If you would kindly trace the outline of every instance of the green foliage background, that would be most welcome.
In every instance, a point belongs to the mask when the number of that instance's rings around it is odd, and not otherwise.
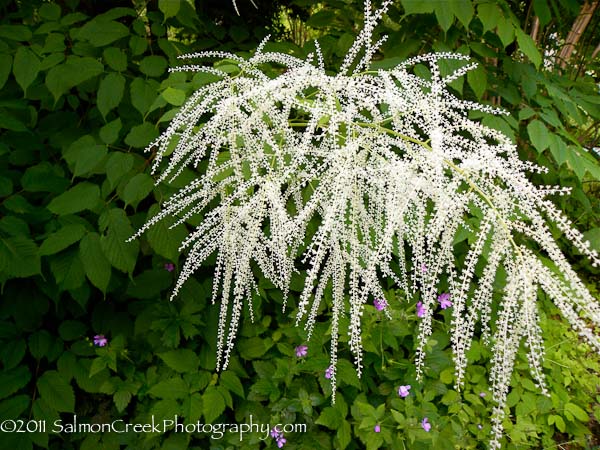
[[[487,384],[489,351],[475,342],[464,392],[455,392],[448,334],[450,319],[448,311],[438,314],[429,349],[425,381],[417,384],[413,364],[416,318],[414,304],[408,304],[392,289],[387,290],[393,321],[367,306],[364,320],[366,354],[364,376],[359,380],[349,360],[339,361],[337,403],[330,404],[331,389],[324,375],[329,337],[326,309],[305,358],[296,358],[294,347],[305,343],[303,329],[294,327],[293,310],[281,314],[282,295],[263,279],[254,304],[256,323],[246,318],[228,371],[215,373],[216,323],[218,305],[209,304],[212,268],[208,267],[187,283],[175,302],[166,300],[178,272],[167,272],[164,264],[182,262],[177,247],[195,220],[169,231],[162,222],[138,241],[126,243],[127,237],[157,211],[158,204],[197,175],[188,169],[172,185],[156,185],[148,170],[153,154],[143,152],[194,90],[213,79],[207,74],[166,73],[182,53],[204,49],[229,50],[245,55],[270,31],[279,37],[268,48],[303,56],[315,48],[312,39],[318,37],[328,63],[334,67],[349,47],[361,23],[362,3],[356,0],[261,2],[257,13],[245,0],[238,0],[243,17],[236,17],[229,3],[170,0],[126,2],[0,0],[0,344],[0,419],[71,420],[105,423],[118,419],[131,423],[148,423],[151,416],[170,419],[176,414],[186,423],[244,423],[252,414],[254,423],[307,423],[308,433],[287,434],[287,449],[369,448],[446,449],[483,449],[490,433],[489,416],[492,406]],[[390,35],[375,66],[388,67],[405,58],[428,51],[456,51],[468,54],[482,65],[451,85],[463,97],[505,107],[509,117],[482,117],[483,122],[510,135],[519,146],[521,155],[551,169],[536,181],[573,187],[573,196],[555,199],[600,251],[600,163],[588,149],[599,144],[598,62],[588,58],[598,39],[596,15],[569,67],[543,70],[542,49],[552,47],[551,31],[565,36],[581,5],[575,0],[491,1],[477,0],[403,0],[393,5],[378,31]],[[549,302],[541,299],[550,398],[541,395],[529,377],[526,358],[520,358],[509,399],[511,419],[506,421],[505,448],[551,448],[568,441],[568,448],[597,448],[600,431],[600,359],[567,328]],[[276,448],[275,440],[256,434],[213,439],[207,434],[163,433],[128,434],[0,433],[2,449],[175,449]],[[578,272],[596,294],[600,273],[565,246]],[[528,22],[535,14],[546,31],[541,42],[531,39]],[[467,232],[455,244],[459,255],[475,237]],[[106,348],[94,347],[92,337],[100,333],[109,339]],[[397,395],[398,385],[412,385],[411,395],[404,400]],[[433,426],[428,434],[419,425],[426,415]],[[292,299],[302,286],[300,277],[293,286]],[[225,61],[214,65],[231,71]]]

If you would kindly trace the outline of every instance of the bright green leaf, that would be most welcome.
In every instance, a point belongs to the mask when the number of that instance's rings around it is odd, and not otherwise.
[[[192,350],[186,349],[179,349],[156,354],[163,360],[168,367],[180,373],[193,372],[197,371],[200,362],[197,355]]]
[[[542,152],[550,146],[549,132],[545,125],[540,121],[535,119],[527,125],[527,131],[533,145],[540,154]]]
[[[108,45],[130,34],[129,29],[124,25],[113,20],[109,20],[99,17],[86,23],[79,31],[76,38],[89,41],[94,47],[100,47]]]
[[[94,208],[100,198],[100,190],[97,185],[86,182],[82,182],[60,195],[56,197],[48,204],[47,208],[52,212],[59,215],[73,214],[88,209]]]
[[[542,61],[541,55],[534,40],[527,34],[523,32],[520,28],[516,28],[516,34],[518,45],[521,50],[529,59],[533,64],[538,69]]]
[[[168,65],[167,61],[164,57],[155,55],[151,55],[143,58],[140,63],[140,71],[146,75],[152,77],[158,77],[162,75],[166,69]]]
[[[159,0],[158,5],[161,12],[163,12],[165,20],[171,17],[175,17],[180,9],[180,0]]]
[[[101,128],[99,132],[100,139],[106,144],[112,144],[116,142],[119,137],[119,133],[122,128],[122,123],[120,118],[118,118],[108,123]]]
[[[170,87],[168,87],[161,95],[167,102],[173,105],[178,106],[182,105],[185,101],[186,96],[184,91]]]
[[[225,403],[223,398],[220,392],[213,386],[209,386],[205,391],[202,397],[203,403],[203,414],[205,418],[205,423],[211,423],[222,414],[225,409]]]
[[[130,132],[125,138],[125,142],[126,144],[136,148],[144,148],[150,144],[158,135],[158,131],[155,126],[147,122],[132,127]]]
[[[141,200],[145,199],[154,187],[154,181],[150,176],[144,173],[140,173],[131,178],[124,189],[122,197],[127,205],[137,205]]]
[[[103,52],[103,57],[107,65],[112,69],[118,72],[124,72],[127,68],[127,57],[126,53],[122,50],[118,48],[114,47],[107,47]]]
[[[54,233],[49,235],[40,247],[39,252],[40,256],[51,255],[57,253],[77,242],[82,238],[85,232],[85,227],[80,224],[70,224],[64,226]]]

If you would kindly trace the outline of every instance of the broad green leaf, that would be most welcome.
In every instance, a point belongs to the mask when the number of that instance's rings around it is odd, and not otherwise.
[[[150,388],[148,393],[153,396],[164,399],[184,399],[190,395],[190,388],[179,376],[161,381]]]
[[[142,200],[146,198],[150,192],[152,192],[154,185],[154,180],[148,175],[144,173],[140,173],[131,178],[124,189],[122,197],[126,205],[134,205],[134,207]]]
[[[118,118],[108,123],[101,128],[99,132],[100,139],[106,144],[112,144],[116,142],[119,137],[119,133],[122,128],[122,123],[120,118]]]
[[[80,224],[68,224],[61,228],[57,231],[49,235],[40,247],[39,252],[40,256],[51,255],[57,253],[65,249],[71,245],[79,241],[83,236],[85,232],[85,227]]]
[[[45,330],[38,330],[29,336],[29,340],[28,341],[30,354],[37,360],[47,356],[51,346],[53,343],[53,339],[49,332]]]
[[[13,193],[13,183],[11,179],[3,176],[0,176],[0,197],[6,197]]]
[[[498,6],[496,2],[483,2],[478,5],[477,9],[478,13],[477,16],[481,21],[483,25],[483,31],[485,32],[491,30],[497,26],[499,18],[503,17],[502,12]]]
[[[514,41],[515,35],[515,28],[509,19],[507,19],[500,15],[497,20],[497,34],[501,41],[504,47],[506,47]]]
[[[103,57],[107,65],[114,70],[118,72],[124,72],[127,68],[127,57],[126,53],[122,50],[118,48],[114,47],[107,47],[103,52]]]
[[[158,5],[161,12],[163,12],[164,18],[165,20],[171,17],[175,17],[179,11],[180,7],[180,0],[158,0]]]
[[[44,192],[59,193],[64,192],[69,185],[69,181],[61,176],[58,175],[56,170],[47,161],[27,169],[21,179],[21,185],[24,191],[31,192]]]
[[[236,374],[231,371],[225,371],[221,372],[219,380],[220,380],[220,385],[224,387],[229,391],[234,393],[242,398],[246,398],[245,397],[243,386],[239,378]]]
[[[58,215],[74,214],[87,209],[91,209],[95,208],[100,198],[100,190],[97,185],[86,182],[82,182],[60,195],[56,197],[48,204],[47,208],[52,212]]]
[[[29,277],[41,273],[41,262],[38,248],[32,240],[24,236],[20,236],[4,237],[0,236],[0,267],[4,273],[10,277]]]
[[[66,251],[56,255],[50,260],[50,267],[58,285],[63,290],[70,290],[80,288],[85,280],[85,275],[78,249],[70,249]]]
[[[540,154],[542,152],[550,146],[549,132],[545,125],[539,120],[535,119],[527,125],[527,131],[533,145]]]
[[[51,370],[43,373],[43,375],[37,380],[37,387],[41,397],[43,399],[54,409],[59,412],[67,412],[74,413],[75,405],[75,398],[72,386],[60,376],[58,372]]]
[[[37,76],[40,70],[40,60],[27,46],[20,46],[17,50],[14,58],[13,71],[15,78],[22,89],[25,92]]]
[[[16,368],[0,372],[0,399],[6,398],[16,392],[27,384],[31,377],[30,371],[24,366],[20,366]]]
[[[100,74],[103,70],[103,65],[94,58],[90,57],[86,57],[68,56],[66,63],[55,66],[50,69],[46,77],[46,85],[54,97],[56,101],[73,87],[91,78]]]
[[[220,392],[213,386],[208,386],[202,396],[203,406],[203,413],[206,423],[211,423],[221,415],[225,409],[225,402]]]
[[[178,106],[182,105],[185,101],[186,95],[184,91],[170,87],[169,87],[162,92],[162,97],[169,103],[173,105]]]
[[[162,269],[148,270],[143,272],[130,281],[126,294],[133,298],[146,299],[155,298],[163,291],[172,285],[172,276],[163,267]]]
[[[88,22],[81,28],[77,34],[77,38],[80,39],[89,41],[94,47],[100,47],[108,45],[130,34],[129,29],[124,25],[113,20],[109,20],[99,17]]]
[[[59,335],[63,340],[68,341],[72,341],[77,339],[85,335],[86,330],[86,326],[82,322],[75,320],[64,320],[60,325],[58,329]]]
[[[188,423],[197,422],[200,418],[202,414],[203,408],[202,396],[197,392],[184,399],[183,404],[183,416],[187,419]]]
[[[96,233],[89,233],[83,237],[80,243],[79,254],[81,260],[84,268],[85,274],[92,284],[103,292],[106,292],[111,276],[111,265],[107,258],[105,257],[100,244],[100,236]]]
[[[516,34],[518,45],[521,50],[529,59],[533,64],[538,69],[542,61],[541,55],[534,40],[527,34],[523,32],[520,28],[516,28]]]
[[[589,230],[583,234],[584,239],[590,242],[591,248],[592,249],[598,251],[596,252],[600,252],[600,228],[594,228],[590,230]]]
[[[432,13],[434,10],[434,6],[435,2],[419,0],[401,0],[402,5],[404,8],[405,15],[417,14],[428,13]]]
[[[324,408],[320,415],[315,422],[317,424],[322,425],[330,429],[334,430],[339,428],[343,420],[338,410],[330,406]]]
[[[145,80],[141,78],[135,78],[131,84],[130,91],[131,97],[131,101],[134,106],[144,117],[157,96],[158,85],[159,84],[152,80]]]
[[[132,127],[130,132],[125,138],[125,142],[126,144],[136,148],[144,148],[150,144],[158,135],[158,131],[155,126],[147,122],[142,123],[142,124]]]
[[[12,66],[13,60],[11,55],[3,53],[0,53],[0,89],[3,88],[10,74]]]
[[[578,420],[582,422],[586,423],[590,421],[590,417],[582,408],[577,405],[573,403],[567,403],[565,406],[565,411],[570,413]]]
[[[8,419],[13,420],[21,416],[22,413],[27,409],[30,404],[30,400],[31,400],[29,395],[17,395],[1,402],[0,403],[0,420],[4,420]]]
[[[30,41],[32,37],[32,33],[28,26],[21,25],[0,25],[0,38],[4,38],[16,41]]]
[[[163,56],[151,55],[143,58],[140,63],[140,71],[146,75],[152,77],[158,77],[162,75],[165,71],[168,65],[167,60]]]
[[[64,158],[72,168],[74,177],[82,176],[91,174],[105,157],[107,153],[107,149],[106,145],[96,144],[96,140],[90,135],[85,135],[71,144],[68,149],[64,152]]]
[[[345,449],[350,443],[352,440],[352,436],[350,423],[346,420],[342,420],[341,424],[336,433],[338,439],[339,445],[341,450]]]
[[[161,353],[157,353],[158,357],[163,360],[166,365],[177,372],[183,373],[190,372],[188,373],[196,372],[200,363],[197,355],[192,350],[186,349],[180,349],[176,350]]]
[[[122,152],[113,152],[110,156],[106,164],[106,168],[107,178],[112,188],[115,187],[120,179],[133,168],[134,160],[133,156],[130,154]]]
[[[179,248],[186,237],[188,233],[184,224],[180,224],[173,228],[169,227],[174,223],[174,219],[170,218],[166,218],[153,225],[146,233],[148,242],[155,252],[169,260],[176,261],[179,256]],[[156,204],[150,208],[148,215],[148,220],[158,213],[159,209]]]
[[[12,115],[8,110],[4,108],[0,108],[0,129],[4,128],[8,130],[20,132],[26,132],[27,128],[23,122]]]
[[[132,273],[135,266],[139,249],[139,241],[126,242],[134,233],[128,218],[123,210],[114,208],[103,214],[100,218],[100,226],[101,230],[106,230],[105,234],[101,236],[100,241],[101,247],[105,256],[114,267],[123,272]]]
[[[433,2],[434,6],[435,13],[438,23],[444,32],[448,31],[454,21],[454,16],[453,12],[449,6],[446,2]]]
[[[471,0],[452,0],[449,5],[453,13],[459,20],[468,31],[469,25],[473,16],[474,12],[473,6]]]
[[[551,21],[552,17],[551,11],[548,4],[547,0],[533,0],[533,6],[535,14],[540,20],[540,26],[543,27],[547,25]]]
[[[50,21],[55,21],[60,19],[61,13],[61,9],[59,5],[50,3],[44,3],[39,9],[39,16]]]
[[[118,411],[121,412],[126,408],[130,401],[132,397],[132,393],[128,391],[122,390],[117,390],[113,396],[113,400]]]
[[[125,79],[121,74],[115,73],[109,73],[100,83],[97,96],[97,107],[105,119],[108,112],[119,105],[123,97],[125,86]]]

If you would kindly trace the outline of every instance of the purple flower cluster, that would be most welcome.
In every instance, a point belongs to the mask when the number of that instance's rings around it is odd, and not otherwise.
[[[93,342],[95,346],[103,347],[107,345],[108,341],[106,337],[102,334],[98,334],[100,335],[95,335],[93,338]]]
[[[429,432],[431,429],[431,425],[427,417],[426,418],[425,416],[421,422],[421,427],[427,432]]]
[[[403,385],[398,388],[398,395],[403,398],[407,397],[410,393],[411,386],[409,385]]]
[[[331,365],[326,369],[325,374],[325,378],[327,379],[331,379],[333,375],[334,371],[334,369],[332,365]]]
[[[273,437],[276,441],[278,448],[282,448],[285,444],[287,441],[284,436],[282,432],[277,430],[277,428],[273,428],[270,433],[271,437]]]
[[[175,266],[174,264],[169,262],[170,263],[165,263],[164,266],[165,270],[167,270],[169,272],[173,272],[175,270]]]
[[[439,303],[441,309],[447,309],[453,305],[450,299],[450,293],[441,293],[437,299]],[[422,302],[420,300],[416,305],[416,314],[419,318],[424,316],[425,312],[425,308]]]
[[[306,356],[307,354],[308,347],[305,345],[300,345],[295,348],[295,353],[296,357],[300,358]]]
[[[388,305],[388,304],[385,298],[379,299],[377,298],[373,300],[373,304],[375,308],[379,311],[381,311],[385,309]]]

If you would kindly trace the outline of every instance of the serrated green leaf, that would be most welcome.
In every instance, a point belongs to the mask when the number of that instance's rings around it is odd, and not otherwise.
[[[133,168],[134,160],[133,156],[131,154],[120,152],[113,152],[110,156],[106,164],[106,168],[107,178],[110,184],[111,188],[115,187],[120,179]]]
[[[101,228],[107,230],[106,234],[101,236],[100,241],[101,247],[104,254],[112,266],[125,273],[132,273],[135,266],[139,249],[139,242],[135,241],[130,242],[126,242],[133,234],[134,231],[124,211],[119,209],[113,208],[101,216]]]
[[[30,371],[24,366],[20,366],[13,369],[7,370],[0,372],[0,399],[6,398],[16,392],[27,384],[31,377]]]
[[[28,345],[29,343],[29,350],[31,354],[35,359],[39,360],[43,357],[46,357],[53,342],[51,335],[45,330],[38,330],[29,336]]]
[[[449,5],[453,13],[459,20],[468,31],[469,25],[473,16],[474,12],[473,6],[471,0],[452,0]]]
[[[120,118],[118,118],[108,123],[101,128],[99,132],[100,139],[107,145],[115,143],[119,137],[119,133],[122,128],[122,123]]]
[[[501,41],[504,47],[506,47],[514,41],[515,35],[515,28],[509,19],[504,18],[502,15],[498,17],[496,22],[497,26],[497,34]]]
[[[79,255],[78,249],[71,249],[56,255],[50,260],[50,267],[58,285],[63,290],[70,290],[79,288],[85,282],[85,275]]]
[[[168,65],[167,61],[164,57],[156,55],[152,55],[143,58],[140,63],[139,67],[141,72],[148,76],[153,77],[158,77],[162,75],[165,71]]]
[[[184,91],[170,87],[169,87],[162,92],[162,97],[169,103],[175,106],[181,106],[185,101],[186,96]]]
[[[126,71],[127,67],[127,57],[126,53],[122,50],[118,48],[114,47],[107,47],[103,52],[103,57],[108,66],[112,69],[118,72]]]
[[[158,5],[161,12],[163,12],[164,18],[165,20],[171,17],[175,17],[179,11],[180,7],[180,0],[159,0]]]
[[[129,29],[124,25],[113,20],[107,20],[101,17],[98,17],[88,22],[81,28],[77,34],[77,38],[80,39],[89,41],[94,47],[100,47],[108,45],[119,39],[129,35]]]
[[[590,419],[589,415],[583,409],[577,405],[573,403],[567,403],[565,406],[565,411],[571,413],[575,418],[581,422],[587,423]]]
[[[158,84],[153,80],[145,80],[142,78],[135,78],[131,84],[130,88],[131,100],[134,107],[140,112],[143,117],[145,115],[153,103],[158,94]]]
[[[141,173],[134,176],[127,184],[124,189],[122,197],[126,205],[132,205],[136,206],[139,202],[147,197],[154,187],[154,180],[148,175],[144,173]]]
[[[14,60],[13,71],[15,78],[22,89],[25,92],[37,76],[40,70],[40,60],[28,47],[20,46],[16,52]]]
[[[83,237],[80,243],[79,251],[79,255],[82,262],[85,274],[92,284],[103,292],[106,292],[111,276],[111,265],[107,258],[105,257],[100,244],[100,236],[96,233],[89,233]]]
[[[444,32],[448,31],[454,21],[454,16],[453,12],[449,7],[449,5],[445,2],[432,2],[434,5],[434,10],[438,23]]]
[[[130,401],[132,397],[132,393],[124,390],[117,390],[113,395],[113,400],[118,411],[121,412],[126,408]]]
[[[129,133],[125,138],[125,143],[130,146],[137,148],[144,148],[150,144],[158,135],[158,131],[155,126],[147,122],[142,123],[142,124],[132,127]]]
[[[193,423],[199,421],[202,414],[203,408],[202,396],[198,393],[194,393],[188,397],[184,399],[183,404],[183,415],[187,420],[188,423]]]
[[[539,120],[535,119],[527,125],[527,131],[533,145],[540,154],[542,152],[550,146],[551,141],[549,137],[549,132],[545,125]]]
[[[45,240],[40,247],[39,252],[40,256],[51,255],[60,252],[81,239],[85,233],[85,227],[80,224],[70,224],[64,226],[54,233],[50,234]]]
[[[43,399],[54,409],[59,412],[67,412],[74,413],[75,403],[75,398],[72,386],[60,376],[58,372],[51,370],[52,371],[47,371],[37,380],[37,387],[41,397]]]
[[[97,106],[104,119],[112,109],[117,107],[121,101],[123,97],[125,86],[125,79],[121,74],[115,73],[109,73],[100,83],[97,96]]]
[[[473,70],[472,70],[467,73],[467,80],[471,88],[479,100],[481,99],[486,90],[487,86],[487,78],[486,73],[484,67],[479,66]]]
[[[189,396],[190,392],[190,389],[186,383],[179,377],[176,377],[161,381],[150,388],[148,392],[149,394],[162,399],[183,399]]]
[[[225,371],[220,374],[220,385],[224,387],[229,391],[234,393],[242,398],[245,398],[245,395],[242,383],[237,375],[231,371]]]
[[[222,414],[225,409],[225,402],[220,392],[213,386],[206,387],[207,388],[202,396],[203,406],[203,413],[206,423],[211,423]]]
[[[344,419],[340,425],[336,433],[339,445],[340,450],[345,449],[349,445],[352,440],[352,436],[350,423]]]
[[[172,369],[180,373],[193,372],[197,371],[200,362],[197,355],[192,350],[186,349],[179,349],[156,354],[165,364]]]
[[[27,237],[23,236],[4,237],[0,236],[0,267],[4,266],[4,273],[10,277],[29,277],[41,273],[41,262],[38,248],[32,240]]]
[[[52,212],[59,215],[73,214],[84,210],[94,208],[100,198],[100,191],[97,185],[86,182],[82,182],[60,195],[56,197],[48,204],[47,208]]]
[[[68,56],[66,63],[55,66],[50,69],[46,77],[46,85],[54,97],[56,101],[73,87],[103,72],[103,65],[94,58],[86,57]]]
[[[149,244],[156,253],[172,261],[177,261],[179,254],[179,248],[184,239],[187,237],[188,233],[184,224],[180,224],[173,228],[169,227],[175,222],[173,218],[165,218],[150,228],[146,234]],[[157,205],[153,205],[149,211],[148,218],[149,219],[158,213],[159,209]]]
[[[24,191],[31,192],[40,192],[63,193],[70,183],[66,178],[58,175],[54,167],[47,162],[43,162],[27,169],[21,179],[21,185]]]
[[[30,403],[30,399],[29,395],[17,395],[1,402],[0,405],[0,420],[4,420],[8,419],[13,420],[21,416],[21,415],[28,407]]]
[[[335,408],[331,407],[325,407],[315,422],[317,424],[325,426],[330,429],[334,430],[340,427],[343,421],[339,413]]]

